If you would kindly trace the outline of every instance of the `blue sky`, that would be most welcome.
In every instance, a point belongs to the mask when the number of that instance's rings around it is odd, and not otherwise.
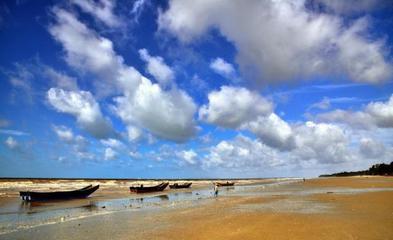
[[[393,64],[392,60],[393,32],[393,5],[388,1],[366,0],[355,1],[302,0],[262,1],[152,1],[147,0],[125,1],[98,0],[36,1],[3,1],[0,6],[0,177],[185,178],[314,176],[335,171],[363,169],[374,163],[389,162],[393,159]]]

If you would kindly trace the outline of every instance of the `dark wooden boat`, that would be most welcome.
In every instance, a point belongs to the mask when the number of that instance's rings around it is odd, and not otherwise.
[[[144,193],[153,192],[162,191],[168,186],[169,182],[164,182],[155,186],[144,187],[143,185],[134,187],[130,187],[130,191],[132,192],[139,193]]]
[[[24,191],[20,192],[20,196],[22,200],[27,201],[36,201],[53,200],[72,199],[81,198],[85,198],[87,197],[94,192],[99,188],[99,185],[94,186],[90,185],[88,186],[77,190],[67,191],[43,192],[36,192]]]
[[[188,182],[190,183],[185,183],[181,184],[175,183],[168,186],[172,189],[174,189],[189,188],[192,184],[192,182]]]
[[[216,182],[215,185],[219,187],[228,186],[234,186],[235,183],[234,182],[230,182],[226,181],[228,182]]]

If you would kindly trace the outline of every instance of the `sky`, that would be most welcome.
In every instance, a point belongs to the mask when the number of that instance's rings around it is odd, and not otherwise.
[[[267,0],[225,1],[183,0],[153,1],[71,0],[49,1],[16,0],[0,2],[0,177],[139,178],[236,178],[259,177],[312,177],[332,172],[365,169],[373,164],[393,161],[393,3],[388,0]]]

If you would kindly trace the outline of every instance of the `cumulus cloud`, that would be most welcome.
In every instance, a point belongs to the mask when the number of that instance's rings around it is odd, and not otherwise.
[[[331,124],[307,122],[294,128],[294,135],[296,147],[292,152],[299,161],[307,161],[313,160],[322,163],[332,163],[347,162],[352,160],[352,155],[349,150],[349,141],[348,137],[343,130],[338,126]]]
[[[70,114],[76,118],[79,125],[93,136],[97,138],[106,138],[115,135],[115,133],[109,120],[103,116],[98,103],[95,100],[91,93],[86,91],[67,91],[57,88],[52,88],[48,90],[47,95],[48,102],[58,111],[64,113]]]
[[[127,126],[127,135],[128,139],[130,142],[134,142],[139,140],[143,137],[142,136],[143,133],[141,129],[133,126]]]
[[[317,115],[317,119],[321,121],[335,122],[340,123],[344,123],[355,127],[369,129],[373,127],[386,128],[393,128],[393,94],[388,101],[384,102],[372,102],[367,105],[362,111],[358,111],[342,110],[340,109],[325,113]]]
[[[227,62],[223,59],[218,57],[211,61],[210,66],[211,69],[218,74],[219,74],[224,77],[230,79],[235,79],[236,77],[236,72],[232,64],[231,64]]]
[[[384,144],[374,139],[366,137],[365,137],[360,140],[359,150],[362,155],[367,158],[380,158],[385,154],[386,150]]]
[[[365,111],[368,115],[369,114],[374,121],[377,126],[383,128],[393,128],[393,95],[392,95],[387,102],[373,102],[367,105]]]
[[[369,114],[362,112],[349,111],[338,109],[332,111],[320,114],[317,115],[317,120],[320,121],[328,122],[341,123],[346,123],[354,127],[368,129],[373,127],[373,121]]]
[[[105,147],[104,155],[104,159],[107,160],[114,160],[117,156],[117,152],[112,149],[113,148],[108,147],[106,149]]]
[[[321,163],[334,163],[347,162],[352,159],[352,155],[349,150],[349,137],[342,128],[336,125],[323,123],[315,123],[310,121],[305,123],[289,124],[274,113],[273,113],[266,117],[261,117],[256,120],[243,125],[242,129],[248,130],[255,134],[264,144],[281,152],[289,152],[290,158],[294,161],[302,162],[305,161],[313,161]]]
[[[146,69],[148,73],[154,77],[159,83],[161,86],[165,87],[169,85],[170,85],[174,78],[174,72],[164,61],[162,57],[156,56],[151,56],[147,50],[145,49],[140,49],[139,52],[140,58],[147,63]]]
[[[90,14],[103,23],[110,27],[117,27],[121,25],[120,19],[114,14],[114,10],[116,2],[117,1],[107,0],[100,0],[96,1],[92,0],[71,0],[71,2],[78,6],[85,12]]]
[[[271,115],[258,117],[256,120],[245,123],[242,125],[242,129],[246,129],[250,131],[263,140],[263,142],[269,146],[277,148],[283,150],[288,150],[293,148],[295,144],[294,140],[293,133],[291,126],[274,113],[269,114]]]
[[[18,145],[18,143],[13,137],[9,136],[5,141],[5,145],[10,149],[15,149]]]
[[[114,78],[119,81],[129,80],[123,85],[129,85],[129,87],[133,87],[138,80],[139,72],[138,74],[134,68],[124,68],[122,57],[116,55],[113,49],[113,43],[109,40],[99,36],[82,23],[71,13],[63,9],[55,8],[52,10],[56,19],[56,24],[52,24],[49,28],[49,31],[56,40],[61,43],[66,51],[65,60],[71,66],[81,71],[88,71],[93,73],[98,76],[101,81],[93,81],[100,95],[105,96],[118,92],[117,86],[113,82]]]
[[[293,1],[288,0],[280,1],[249,1],[245,3],[236,1],[216,1],[212,2],[196,1],[172,0],[169,4],[169,8],[159,14],[158,22],[160,30],[170,32],[183,42],[189,42],[214,28],[235,45],[238,53],[237,62],[245,77],[259,84],[270,81],[285,81],[325,74],[339,74],[346,73],[348,77],[355,81],[375,83],[387,80],[392,74],[392,66],[390,60],[386,59],[387,51],[383,41],[375,40],[366,37],[368,19],[359,19],[349,26],[340,16],[307,9],[307,0]]]
[[[199,111],[200,118],[206,122],[213,123],[219,126],[240,130],[246,130],[252,132],[258,138],[259,144],[263,144],[263,150],[283,154],[286,152],[292,156],[288,157],[294,161],[315,161],[328,164],[335,163],[347,162],[352,159],[352,155],[348,149],[349,145],[348,137],[342,128],[334,124],[318,123],[311,122],[290,124],[273,112],[271,103],[256,93],[243,88],[226,87],[222,87],[220,91],[211,92],[208,96],[209,101],[207,105],[202,106]],[[221,157],[227,150],[227,154],[231,154],[235,151],[235,156],[239,158],[238,154],[229,143],[224,141],[216,147],[215,151],[222,151]],[[220,164],[224,161],[216,154],[211,154],[208,162],[213,163]]]
[[[196,110],[196,106],[192,99],[183,91],[177,89],[173,89],[169,91],[164,91],[156,84],[154,84],[146,78],[142,78],[142,82],[138,87],[133,95],[128,95],[116,98],[115,100],[117,104],[116,111],[123,121],[131,125],[141,126],[147,129],[155,135],[161,138],[167,139],[180,142],[187,140],[195,134],[196,129],[193,117]]]
[[[60,140],[67,142],[70,142],[74,140],[74,135],[71,129],[68,128],[64,126],[53,126],[53,129],[56,134]]]
[[[330,124],[320,124],[312,122],[290,126],[292,143],[291,148],[284,149],[278,146],[270,146],[265,143],[265,138],[261,138],[253,139],[240,135],[230,140],[225,140],[220,142],[216,145],[209,148],[208,152],[202,160],[203,167],[207,168],[214,167],[262,169],[278,166],[308,166],[345,164],[350,163],[359,158],[357,154],[357,150],[351,147],[351,142],[348,134],[338,126]]]
[[[100,142],[104,145],[113,149],[119,149],[125,146],[124,145],[121,141],[120,141],[117,139],[111,138],[107,138],[109,139],[101,139]]]
[[[278,154],[276,150],[265,145],[258,140],[254,140],[244,136],[239,135],[232,140],[228,141],[227,140],[219,142],[216,146],[212,146],[209,151],[206,157],[202,159],[203,161],[203,167],[207,168],[212,167],[239,168],[248,168],[250,169],[255,168],[276,166],[282,164],[283,159],[278,158]]]
[[[61,126],[53,125],[52,128],[55,133],[60,140],[68,144],[72,147],[72,151],[71,153],[75,155],[77,158],[84,159],[90,159],[90,160],[95,158],[95,155],[89,152],[88,151],[88,146],[89,144],[87,140],[83,137],[79,135],[75,135],[73,131],[69,128],[65,126]]]
[[[102,37],[82,23],[71,13],[63,9],[55,8],[53,11],[56,19],[56,23],[51,25],[49,30],[53,37],[63,45],[66,53],[65,59],[69,65],[81,70],[91,72],[103,81],[95,81],[101,93],[108,95],[119,95],[115,100],[116,104],[114,107],[115,111],[127,126],[131,126],[146,130],[158,137],[179,142],[185,141],[194,135],[196,130],[195,123],[193,117],[196,110],[195,103],[189,95],[176,87],[167,90],[163,90],[160,85],[152,83],[150,80],[144,77],[134,68],[125,64],[123,58],[115,53],[112,42],[108,39]]]
[[[176,155],[184,162],[187,164],[194,165],[197,163],[197,159],[198,155],[196,152],[191,149],[192,150],[184,150],[179,152],[178,151]]]
[[[224,86],[218,91],[213,91],[209,93],[208,98],[209,101],[207,105],[203,105],[199,110],[199,118],[207,122],[215,124],[219,126],[230,128],[236,128],[247,122],[254,120],[259,116],[265,116],[271,113],[273,107],[271,102],[262,97],[257,93],[244,88]]]

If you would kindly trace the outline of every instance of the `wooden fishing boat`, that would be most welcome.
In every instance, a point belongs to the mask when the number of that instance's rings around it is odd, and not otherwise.
[[[181,184],[175,183],[168,186],[172,189],[174,189],[189,188],[192,184],[192,182],[188,182],[190,183],[185,183]]]
[[[230,182],[226,181],[228,182],[216,182],[215,185],[219,187],[228,186],[234,186],[235,183],[234,182]]]
[[[152,192],[163,191],[169,184],[169,182],[164,182],[155,186],[150,186],[146,187],[142,185],[140,186],[136,186],[130,187],[130,191],[132,192],[139,193],[145,193]]]
[[[85,198],[87,197],[98,189],[99,189],[99,185],[94,186],[90,185],[89,186],[76,190],[66,191],[44,192],[38,192],[24,191],[20,192],[20,196],[22,200],[27,201],[36,201],[53,200],[72,199],[81,198]]]

